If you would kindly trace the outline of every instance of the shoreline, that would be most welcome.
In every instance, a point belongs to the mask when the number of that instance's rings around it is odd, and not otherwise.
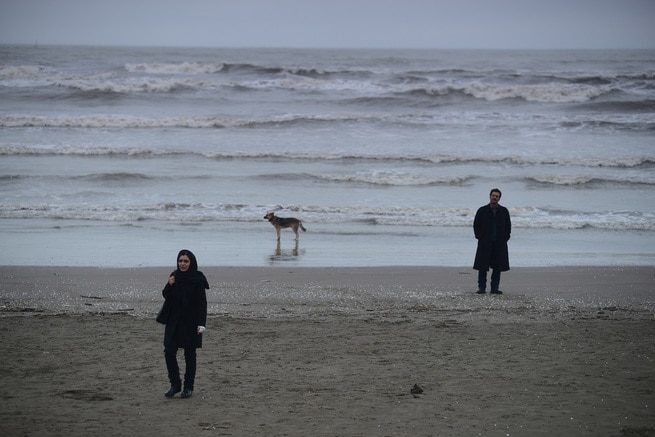
[[[329,267],[439,266],[448,267],[472,266],[477,244],[470,227],[414,227],[409,229],[386,225],[349,224],[345,229],[342,225],[316,223],[295,242],[291,230],[283,233],[280,243],[276,242],[274,229],[268,222],[206,223],[184,226],[172,223],[120,223],[92,221],[66,221],[31,219],[2,219],[0,223],[0,239],[15,250],[0,256],[0,265],[29,266],[53,266],[60,265],[120,268],[166,266],[175,261],[175,255],[180,248],[191,248],[201,265],[260,267]],[[578,229],[568,230],[523,228],[515,230],[510,241],[510,267],[549,267],[587,265],[604,266],[638,265],[653,266],[655,262],[652,246],[652,231],[605,231],[597,229]]]

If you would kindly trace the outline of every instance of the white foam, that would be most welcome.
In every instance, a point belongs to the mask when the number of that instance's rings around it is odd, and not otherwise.
[[[184,62],[179,63],[139,63],[133,64],[129,63],[125,65],[125,70],[132,73],[165,74],[173,74],[177,75],[184,74],[208,74],[221,72],[224,68],[224,64],[220,63]]]

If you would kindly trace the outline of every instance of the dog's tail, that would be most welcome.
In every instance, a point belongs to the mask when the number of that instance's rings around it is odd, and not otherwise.
[[[303,222],[299,222],[299,225],[302,231],[305,232],[306,232],[306,230],[302,223]]]

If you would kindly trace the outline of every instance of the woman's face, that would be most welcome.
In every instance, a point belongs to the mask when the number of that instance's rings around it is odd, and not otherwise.
[[[178,259],[178,269],[183,272],[185,272],[189,270],[190,264],[190,258],[186,255],[181,255]]]

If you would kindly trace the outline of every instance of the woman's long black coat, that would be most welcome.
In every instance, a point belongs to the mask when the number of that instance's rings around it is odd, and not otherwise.
[[[172,273],[175,277],[175,282],[172,286],[167,283],[162,292],[163,296],[172,307],[165,327],[164,344],[166,348],[170,347],[185,348],[189,347],[202,348],[202,334],[197,333],[197,326],[206,326],[207,308],[206,294],[205,289],[209,288],[207,280],[203,274],[199,271],[183,273],[177,270]]]
[[[505,207],[498,204],[496,214],[496,228],[497,236],[495,256],[491,257],[492,245],[492,231],[494,216],[490,203],[478,209],[474,221],[474,229],[475,237],[478,241],[476,254],[473,269],[487,271],[491,268],[506,271],[510,269],[509,264],[509,259],[507,242],[510,238],[511,230],[511,222],[509,212]]]

